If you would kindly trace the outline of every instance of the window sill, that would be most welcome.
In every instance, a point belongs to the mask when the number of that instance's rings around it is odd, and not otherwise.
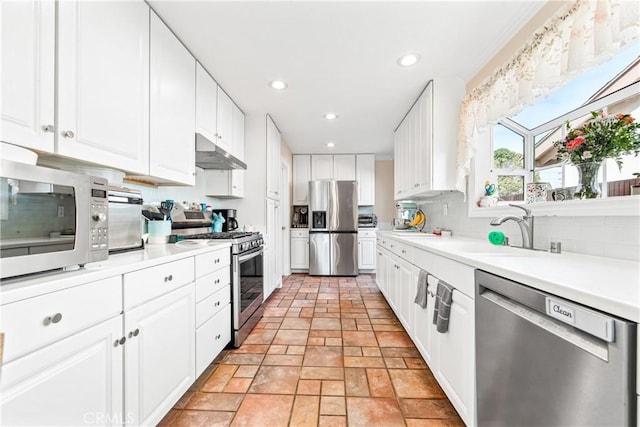
[[[640,216],[640,196],[625,196],[600,199],[584,200],[571,200],[559,202],[546,202],[530,204],[518,203],[531,210],[534,215],[543,216]],[[513,215],[521,211],[507,205],[507,204],[491,207],[480,208],[475,205],[476,200],[469,200],[469,217],[493,217],[512,214]]]

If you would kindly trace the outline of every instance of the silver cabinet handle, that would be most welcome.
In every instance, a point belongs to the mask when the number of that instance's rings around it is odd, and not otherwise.
[[[47,317],[44,322],[45,324],[46,325],[59,323],[62,319],[62,315],[61,313],[57,313],[55,314]]]
[[[123,337],[115,341],[114,346],[117,347],[119,345],[124,345],[126,341],[126,337]]]
[[[217,279],[213,282],[216,284],[220,283],[220,279]]]
[[[165,277],[164,280],[165,282],[169,282],[173,280],[173,277],[170,273],[170,275]]]
[[[214,304],[215,307],[220,306],[221,301],[220,303],[220,301],[216,301]]]
[[[54,132],[55,130],[55,129],[54,125],[43,125],[42,129],[43,129],[44,132]]]
[[[216,341],[217,340],[221,338],[221,334],[219,334],[215,336]]]
[[[136,337],[138,336],[140,331],[139,331],[138,327],[136,330],[130,332],[129,334],[129,338]]]
[[[404,254],[406,254],[406,250],[403,249],[402,252]]]
[[[75,135],[73,131],[69,130],[62,132],[62,136],[66,137],[67,138],[74,138]]]

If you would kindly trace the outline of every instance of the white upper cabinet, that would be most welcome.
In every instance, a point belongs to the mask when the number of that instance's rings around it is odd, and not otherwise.
[[[333,180],[356,180],[356,155],[352,154],[347,154],[343,155],[333,155]]]
[[[311,158],[312,166],[311,170],[312,174],[312,180],[328,180],[333,179],[333,155],[312,155]]]
[[[143,1],[106,2],[64,1],[57,3],[58,11],[58,124],[56,128],[56,152],[64,156],[146,175],[149,171],[149,9]]]
[[[55,3],[51,1],[2,1],[0,5],[0,33],[2,42],[0,52],[1,97],[0,110],[0,140],[43,151],[54,152],[54,66],[55,44]]]
[[[217,124],[217,95],[218,87],[216,83],[199,62],[196,65],[196,132],[200,133],[211,141],[216,142]]]
[[[308,184],[311,178],[311,155],[293,155],[293,205],[308,205]]]
[[[164,23],[152,12],[151,17],[151,62],[150,66],[151,84],[150,98],[151,102],[150,127],[150,175],[168,181],[189,185],[195,185],[195,99],[196,77],[195,60],[187,50]]]
[[[396,200],[420,196],[428,196],[455,189],[457,134],[460,102],[465,92],[464,82],[457,78],[441,78],[430,82],[396,131],[394,137],[394,196]]]
[[[266,118],[266,169],[267,191],[267,197],[272,199],[279,200],[280,198],[280,184],[281,166],[280,153],[281,135],[275,124],[269,115]]]
[[[375,155],[371,154],[358,154],[356,157],[356,179],[358,182],[358,205],[375,205]]]
[[[232,104],[232,146],[230,147],[230,151],[234,156],[243,161],[245,157],[245,114],[234,104]]]
[[[233,109],[234,107],[233,102],[229,96],[218,86],[217,93],[217,137],[216,144],[223,148],[224,150],[229,151],[232,149],[233,121]]]

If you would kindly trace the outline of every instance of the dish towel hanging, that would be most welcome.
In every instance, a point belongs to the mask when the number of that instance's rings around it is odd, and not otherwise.
[[[414,301],[414,303],[418,304],[422,309],[426,308],[428,299],[428,295],[427,291],[428,287],[428,282],[427,284],[429,273],[421,269],[418,276],[417,285],[417,292]]]
[[[454,287],[447,283],[439,279],[438,283],[435,302],[433,320],[433,324],[435,324],[437,332],[442,333],[446,333],[448,330],[449,317],[452,300],[452,295]]]

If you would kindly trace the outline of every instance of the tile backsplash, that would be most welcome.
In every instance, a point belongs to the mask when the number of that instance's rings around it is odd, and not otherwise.
[[[535,216],[534,244],[535,248],[549,248],[550,241],[561,241],[563,252],[568,252],[627,260],[640,261],[640,222],[637,216],[597,216],[589,217]],[[431,230],[436,227],[451,229],[454,235],[483,239],[487,239],[489,231],[500,229],[508,236],[512,245],[521,245],[521,235],[518,225],[514,221],[509,221],[499,227],[489,225],[490,218],[474,218],[468,216],[467,203],[460,192],[437,199],[421,202],[420,207],[427,215],[427,224],[424,230]],[[444,216],[444,206],[446,202],[448,214]],[[513,214],[519,216],[518,212]]]

